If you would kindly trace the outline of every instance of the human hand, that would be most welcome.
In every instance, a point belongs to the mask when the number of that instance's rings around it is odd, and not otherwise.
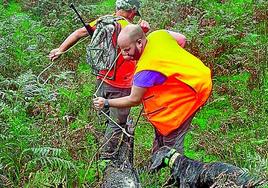
[[[61,52],[59,48],[58,48],[51,50],[51,51],[48,57],[49,57],[50,60],[53,61],[59,58],[60,56],[63,52]]]
[[[93,103],[96,110],[100,110],[104,108],[105,99],[101,97],[97,97],[93,99]]]
[[[146,33],[150,30],[150,26],[148,22],[143,20],[141,20],[141,22],[139,24],[142,29],[144,33]]]

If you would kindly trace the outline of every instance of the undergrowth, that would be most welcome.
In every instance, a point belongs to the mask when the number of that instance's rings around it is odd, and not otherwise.
[[[47,56],[50,50],[57,47],[73,30],[82,26],[76,15],[69,7],[70,1],[38,1],[26,0],[22,2],[16,1],[0,1],[0,105],[0,187],[54,187],[58,186],[67,187],[99,187],[101,180],[101,175],[96,161],[98,157],[96,154],[100,146],[99,140],[103,135],[104,125],[98,119],[91,103],[95,87],[95,79],[90,73],[89,67],[85,62],[85,48],[90,39],[80,43],[67,53],[63,55],[59,61],[52,63],[48,60]],[[208,102],[194,118],[192,129],[187,135],[185,145],[186,155],[191,158],[207,162],[218,161],[228,162],[247,169],[252,174],[268,180],[268,150],[267,129],[268,121],[267,116],[268,110],[267,51],[268,37],[267,16],[268,2],[260,0],[256,1],[229,0],[179,1],[175,0],[161,1],[144,0],[141,11],[143,19],[150,23],[152,31],[161,28],[182,32],[187,38],[187,44],[186,49],[201,59],[213,71],[213,92]],[[135,165],[138,169],[143,187],[162,187],[169,177],[168,169],[161,170],[156,176],[146,172],[146,168],[150,163],[151,149],[154,131],[147,121],[141,117],[135,132]],[[91,21],[104,14],[111,14],[114,10],[114,0],[100,1],[90,1],[80,0],[75,2],[76,7],[87,22]],[[132,116],[138,117],[140,107],[132,108]]]

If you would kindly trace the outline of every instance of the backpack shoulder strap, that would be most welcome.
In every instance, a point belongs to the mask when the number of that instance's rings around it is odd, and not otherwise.
[[[122,16],[110,15],[105,15],[100,17],[96,20],[98,21],[105,20],[109,19],[108,20],[120,21],[118,20],[124,20],[128,22],[129,22],[126,18]]]

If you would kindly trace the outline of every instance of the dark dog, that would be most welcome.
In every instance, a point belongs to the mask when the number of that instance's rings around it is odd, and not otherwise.
[[[230,164],[218,162],[212,163],[205,163],[193,160],[181,155],[176,152],[172,152],[171,148],[165,147],[161,147],[153,156],[153,163],[150,170],[156,170],[162,167],[167,166],[164,161],[168,161],[168,165],[171,169],[172,176],[176,183],[178,187],[183,188],[210,188],[208,187],[219,188],[252,188],[264,183],[263,181],[258,181],[254,178],[250,177],[244,170],[238,167],[234,166]]]

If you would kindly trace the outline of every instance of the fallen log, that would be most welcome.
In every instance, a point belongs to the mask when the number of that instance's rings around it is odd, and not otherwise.
[[[133,137],[129,137],[125,134],[122,133],[121,137],[123,137],[119,147],[118,155],[116,159],[117,160],[112,160],[108,165],[104,171],[103,180],[103,182],[101,186],[103,188],[139,188],[141,187],[138,175],[135,168],[133,166],[133,151],[134,141]],[[129,134],[134,136],[134,128],[133,121],[128,121],[127,126],[127,131]]]

